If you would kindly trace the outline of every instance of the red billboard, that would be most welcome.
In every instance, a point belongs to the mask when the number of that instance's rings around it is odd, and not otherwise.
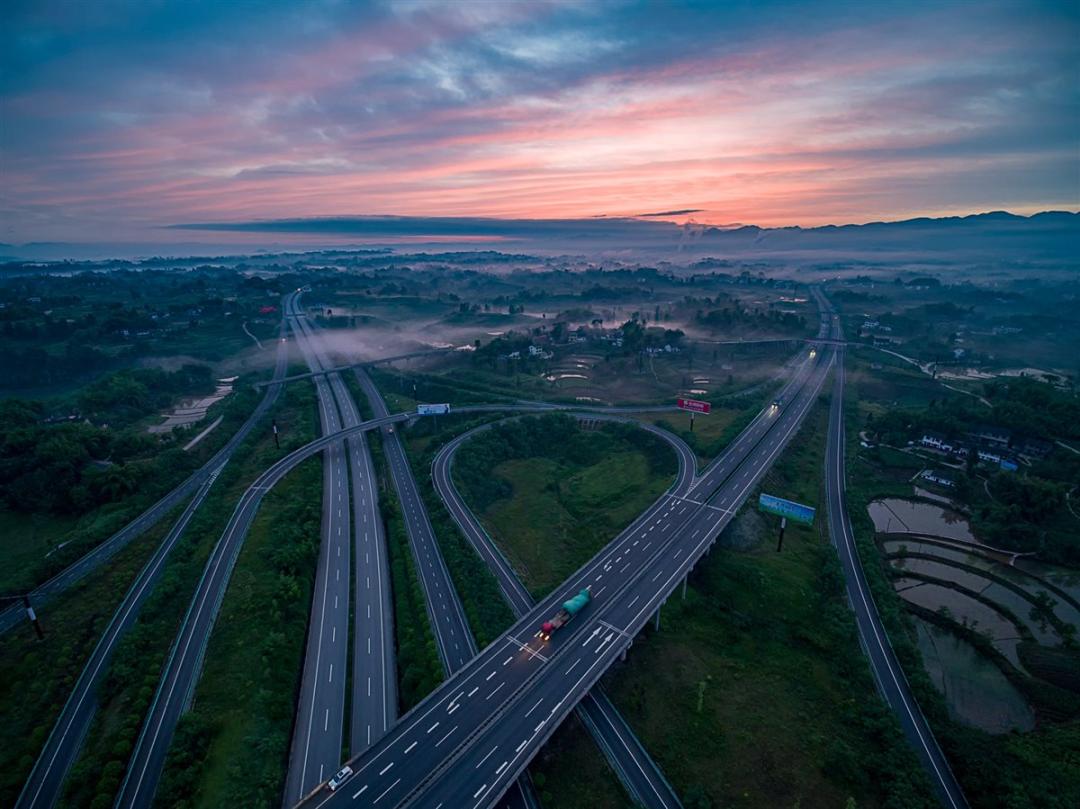
[[[677,398],[677,408],[696,413],[709,414],[712,407],[709,402],[691,399]]]

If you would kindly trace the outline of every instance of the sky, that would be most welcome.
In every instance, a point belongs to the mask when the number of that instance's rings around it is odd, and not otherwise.
[[[625,2],[621,0],[437,2],[423,0],[270,2],[186,0],[7,0],[0,11],[0,242],[178,239],[170,225],[349,215],[539,219],[643,216],[679,222],[808,226],[1006,209],[1018,213],[1080,207],[1080,5],[1039,0],[1019,2]]]

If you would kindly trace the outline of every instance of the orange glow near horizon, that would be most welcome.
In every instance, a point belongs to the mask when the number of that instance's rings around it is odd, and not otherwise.
[[[774,35],[636,60],[619,38],[582,31],[536,34],[534,27],[556,13],[554,7],[467,5],[467,14],[421,4],[351,28],[326,27],[326,38],[308,37],[275,57],[215,72],[179,58],[167,68],[140,71],[102,100],[55,83],[10,89],[0,99],[17,143],[6,148],[1,208],[8,223],[0,240],[64,238],[73,231],[153,233],[167,224],[354,215],[445,216],[544,219],[618,217],[691,209],[692,213],[652,218],[703,224],[822,225],[1007,208],[1018,213],[1077,206],[1076,191],[1061,181],[1063,166],[1075,165],[1075,142],[1062,137],[1037,146],[1022,128],[1028,110],[1059,89],[1054,77],[1036,80],[1024,60],[1046,43],[1044,29],[997,23],[988,36],[975,27],[957,33],[947,9],[924,13],[925,20],[844,21],[814,38],[789,27]],[[593,70],[582,62],[579,49],[620,56]],[[558,81],[531,80],[548,68],[563,71]],[[1015,79],[1001,66],[1017,62]]]

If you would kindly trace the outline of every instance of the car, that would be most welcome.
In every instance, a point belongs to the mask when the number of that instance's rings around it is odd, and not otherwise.
[[[770,406],[774,409],[779,409],[782,405],[782,398],[775,398]]]
[[[394,432],[393,427],[394,426],[389,426],[388,429],[388,433],[392,434]]]
[[[338,788],[353,775],[353,771],[351,767],[345,766],[334,775],[328,782],[328,787],[330,791],[334,791]]]

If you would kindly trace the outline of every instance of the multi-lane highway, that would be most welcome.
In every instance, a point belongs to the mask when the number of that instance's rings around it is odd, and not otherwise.
[[[142,606],[160,575],[167,558],[238,445],[272,407],[280,391],[280,384],[271,384],[259,404],[235,435],[212,459],[218,464],[206,474],[193,497],[132,584],[85,665],[24,786],[16,805],[21,809],[42,809],[53,806],[59,798],[64,779],[77,757],[97,708],[97,689],[121,638],[136,621]],[[278,340],[273,379],[280,382],[286,370],[288,351],[286,343]],[[104,560],[100,556],[84,557],[80,564],[98,565]]]
[[[332,445],[324,460],[322,543],[316,575],[302,681],[285,789],[285,803],[290,804],[336,771],[342,756],[348,673],[352,678],[349,748],[357,753],[385,733],[396,715],[396,684],[389,577],[372,463],[362,434]],[[290,320],[316,384],[324,435],[360,424],[355,402],[338,373],[334,373],[313,327],[299,307],[299,294],[291,299]],[[350,628],[353,653],[349,659]],[[349,583],[355,583],[355,598]]]
[[[315,575],[302,678],[285,788],[285,804],[292,803],[313,786],[336,772],[341,757],[348,660],[351,554],[351,505],[346,445],[343,440],[331,445],[323,456],[323,478],[320,552]],[[342,425],[336,398],[325,375],[318,374],[313,377],[316,389],[322,435],[337,433]],[[288,316],[296,341],[310,370],[321,371],[323,366],[311,343],[310,331],[298,305],[297,296],[291,296]]]
[[[402,514],[440,658],[447,673],[456,671],[476,654],[476,646],[461,603],[440,550],[399,435],[390,429],[383,431],[382,438],[391,478],[401,506]],[[358,367],[354,372],[372,407],[377,418],[386,416],[388,412],[384,400],[366,372]]]
[[[717,462],[682,496],[671,495],[652,507],[597,556],[413,710],[380,743],[353,762],[355,776],[347,788],[311,796],[304,806],[347,805],[384,807],[410,803],[427,806],[491,806],[516,777],[562,719],[585,694],[707,548],[795,432],[820,389],[830,361],[828,350],[821,350],[817,361],[806,360],[781,394],[784,407],[764,409]],[[546,644],[533,637],[539,624],[555,612],[559,603],[587,585],[594,598],[584,613]]]
[[[867,657],[879,691],[898,719],[909,742],[915,750],[942,804],[949,809],[967,809],[965,796],[916,701],[879,616],[860,561],[846,505],[843,349],[837,349],[837,366],[832,394],[825,464],[828,521],[831,540],[836,547],[844,573],[848,598],[855,615],[860,642]]]
[[[682,806],[680,800],[660,769],[603,691],[599,687],[585,696],[577,708],[578,716],[595,740],[622,784],[636,804],[651,809],[669,809]],[[520,617],[535,605],[532,597],[508,561],[464,501],[452,478],[452,462],[461,445],[480,432],[490,428],[492,424],[485,424],[459,435],[442,447],[432,463],[432,477],[435,487],[453,519],[479,556],[484,560],[516,617]],[[643,423],[643,427],[669,442],[679,457],[678,475],[668,494],[683,496],[693,483],[696,469],[696,456],[686,443],[668,432]],[[625,420],[617,416],[590,416],[586,418]]]

